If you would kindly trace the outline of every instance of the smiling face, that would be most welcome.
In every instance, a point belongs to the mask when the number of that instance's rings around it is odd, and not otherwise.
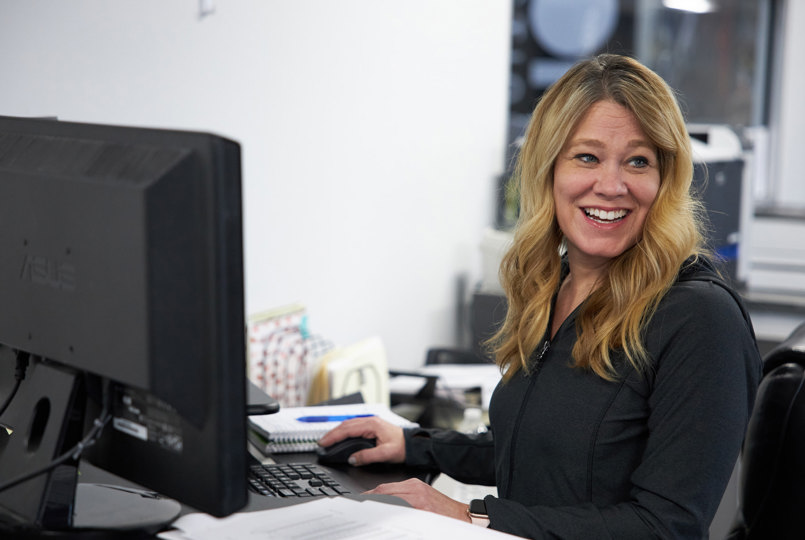
[[[660,175],[656,148],[647,137],[633,114],[623,106],[607,100],[595,103],[587,112],[564,145],[555,162],[553,188],[557,221],[567,241],[568,256],[571,267],[580,264],[593,268],[600,268],[631,247],[640,239],[646,217],[659,189]]]

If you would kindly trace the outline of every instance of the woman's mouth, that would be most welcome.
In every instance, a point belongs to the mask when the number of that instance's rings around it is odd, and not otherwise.
[[[587,216],[594,221],[601,223],[613,223],[622,220],[629,212],[627,209],[622,209],[611,211],[602,210],[597,208],[584,208],[583,210]]]

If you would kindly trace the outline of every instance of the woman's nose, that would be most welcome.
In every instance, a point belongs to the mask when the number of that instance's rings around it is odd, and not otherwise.
[[[620,166],[614,164],[610,165],[598,169],[600,173],[594,186],[595,192],[601,196],[608,198],[616,198],[624,195],[629,191],[623,177],[624,172]]]

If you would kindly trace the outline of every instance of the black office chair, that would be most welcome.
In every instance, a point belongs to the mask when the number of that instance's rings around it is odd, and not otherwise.
[[[442,347],[429,348],[426,354],[425,365],[446,364],[480,364],[491,363],[492,359],[488,356],[485,356],[474,350],[461,348]]]
[[[743,446],[741,461],[740,505],[735,519],[726,540],[780,540],[805,538],[805,323],[803,323],[780,345],[768,353],[764,360],[763,375]]]

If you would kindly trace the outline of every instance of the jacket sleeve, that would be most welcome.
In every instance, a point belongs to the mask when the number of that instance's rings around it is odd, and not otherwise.
[[[406,465],[437,470],[461,482],[472,484],[495,485],[494,452],[492,432],[470,435],[448,430],[416,428],[404,430],[406,451]]]
[[[725,291],[710,283],[697,282],[670,300],[670,307],[657,311],[646,338],[646,345],[654,356],[654,371],[648,375],[650,382],[648,436],[643,459],[630,475],[631,490],[628,498],[612,506],[598,507],[587,503],[565,507],[525,506],[513,501],[487,496],[486,503],[492,528],[530,538],[588,539],[705,538],[737,459],[761,374],[761,362],[752,334],[750,322],[745,320],[733,298]]]

